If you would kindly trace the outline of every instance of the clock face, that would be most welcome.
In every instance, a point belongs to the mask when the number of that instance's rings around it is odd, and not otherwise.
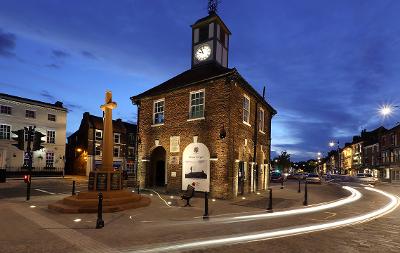
[[[203,61],[207,59],[208,59],[211,54],[211,49],[209,45],[205,44],[206,45],[201,45],[197,50],[196,49],[195,56],[198,61]]]

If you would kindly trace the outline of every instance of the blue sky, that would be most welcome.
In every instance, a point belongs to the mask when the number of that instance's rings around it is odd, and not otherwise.
[[[328,152],[327,143],[334,138],[343,144],[365,128],[371,130],[381,125],[392,128],[400,119],[399,111],[385,119],[379,116],[377,108],[387,103],[400,104],[399,92],[400,88],[400,1],[393,0],[345,1],[288,1],[254,1],[224,0],[219,7],[219,14],[231,30],[229,66],[234,67],[260,92],[265,84],[267,100],[279,111],[272,123],[272,149],[277,152],[287,150],[297,160],[315,158],[317,151]],[[152,87],[185,70],[190,68],[191,24],[207,14],[207,0],[175,0],[65,1],[35,1],[3,0],[0,9],[0,92],[51,102],[61,99],[69,110],[67,130],[70,134],[78,128],[83,112],[101,115],[99,107],[103,100],[105,89],[111,89],[119,107],[115,110],[114,117],[130,121],[136,121],[136,107],[131,105],[129,97]]]

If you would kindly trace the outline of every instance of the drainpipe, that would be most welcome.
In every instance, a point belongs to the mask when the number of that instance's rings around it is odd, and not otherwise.
[[[138,179],[138,160],[139,156],[138,152],[139,144],[139,131],[140,113],[140,101],[136,102],[132,100],[132,104],[135,105],[137,105],[137,121],[135,145],[135,156],[134,154],[135,162],[134,160],[135,175],[136,183],[140,185],[140,181]],[[141,186],[138,186],[138,190],[139,188]]]

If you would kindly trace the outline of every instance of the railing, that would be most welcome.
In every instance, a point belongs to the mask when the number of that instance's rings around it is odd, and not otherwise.
[[[33,167],[32,170],[32,176],[36,177],[45,176],[62,176],[64,171],[64,168],[60,167]],[[24,166],[20,167],[6,167],[2,169],[6,169],[6,173],[7,177],[19,177],[24,175],[28,173],[28,168]]]

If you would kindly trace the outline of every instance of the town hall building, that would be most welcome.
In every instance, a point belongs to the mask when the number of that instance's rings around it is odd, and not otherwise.
[[[228,199],[241,194],[267,189],[270,166],[271,132],[271,119],[277,112],[239,73],[236,68],[228,68],[230,31],[216,12],[211,10],[207,16],[195,22],[192,26],[192,41],[191,68],[176,76],[138,95],[131,97],[132,103],[138,106],[138,153],[137,180],[141,187],[164,189],[169,192],[176,192],[187,189],[187,185],[193,185],[196,191],[209,192],[212,197]]]

